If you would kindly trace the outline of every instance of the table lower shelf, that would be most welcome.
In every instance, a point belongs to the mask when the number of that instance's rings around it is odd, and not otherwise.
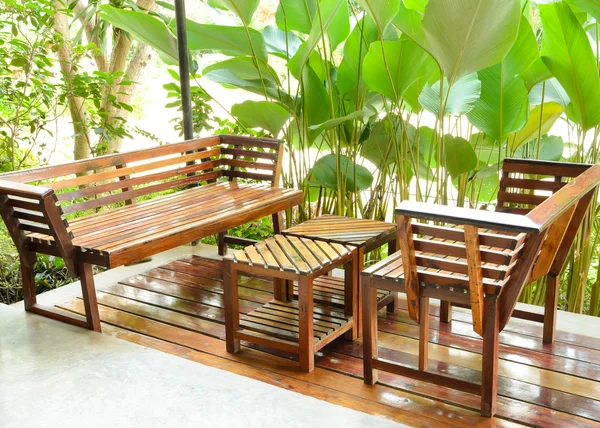
[[[272,300],[266,304],[240,317],[240,327],[236,334],[242,340],[255,341],[278,348],[290,350],[298,349],[299,337],[299,310],[297,301],[287,302]],[[339,309],[322,304],[315,301],[313,311],[314,351],[318,350],[352,328],[354,324],[352,316],[347,316]]]

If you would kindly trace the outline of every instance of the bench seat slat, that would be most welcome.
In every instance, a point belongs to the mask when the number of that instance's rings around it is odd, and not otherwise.
[[[302,202],[302,192],[288,189],[275,188],[265,185],[240,184],[232,182],[211,184],[178,192],[170,197],[167,201],[159,202],[162,198],[117,209],[119,216],[116,220],[111,214],[111,210],[73,220],[70,226],[74,236],[73,242],[79,253],[105,257],[107,267],[114,267],[135,259],[139,252],[138,247],[155,254],[157,247],[167,249],[177,243],[190,242],[200,237],[221,231],[261,216],[267,215],[298,204]],[[47,245],[53,245],[53,237],[46,235],[34,234],[29,237],[34,242]]]

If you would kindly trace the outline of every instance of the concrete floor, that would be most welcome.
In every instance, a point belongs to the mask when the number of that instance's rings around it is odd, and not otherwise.
[[[401,426],[393,422],[338,406],[145,347],[57,322],[25,312],[20,303],[10,306],[0,305],[0,426],[6,428],[71,426],[100,427],[238,427],[311,427],[320,424],[349,427],[374,427]],[[195,247],[186,246],[155,256],[151,262],[111,270],[95,276],[99,288],[189,254],[217,258],[215,247],[200,245]],[[558,329],[600,336],[600,319],[559,312]],[[78,282],[38,296],[39,303],[51,305],[67,301],[81,293]]]
[[[21,308],[0,305],[0,426],[5,428],[48,427],[232,427],[312,427],[320,424],[349,427],[395,427],[400,425],[387,420],[348,409],[244,377],[111,337],[88,331],[24,312]]]

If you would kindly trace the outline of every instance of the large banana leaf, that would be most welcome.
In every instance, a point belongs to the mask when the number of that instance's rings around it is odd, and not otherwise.
[[[258,7],[260,0],[209,0],[209,3],[214,6],[225,9],[228,9],[239,17],[245,25],[249,25],[255,12]]]
[[[517,36],[521,13],[519,0],[436,0],[428,3],[425,9],[422,25],[429,51],[437,60],[451,84],[465,76],[491,66],[502,61],[515,41]]]
[[[310,66],[305,66],[302,75],[302,79],[304,87],[303,96],[303,113],[304,123],[308,126],[312,126],[321,124],[331,119],[331,111],[330,98],[326,88],[315,72]]]
[[[529,97],[531,106],[536,106],[541,104],[544,102],[556,102],[563,106],[565,110],[570,103],[570,98],[556,78],[551,78],[544,83],[537,84],[531,91]]]
[[[452,177],[455,178],[464,173],[469,172],[476,168],[478,163],[476,154],[470,143],[462,137],[454,136],[448,134],[444,136],[445,151],[444,164],[445,167]]]
[[[480,130],[487,133],[498,141],[503,143],[507,135],[516,132],[526,124],[529,108],[528,91],[522,78],[518,76],[527,70],[539,56],[537,42],[527,19],[522,16],[518,36],[516,41],[504,60],[500,63],[480,71],[478,75],[482,85],[481,96],[468,115],[470,122]]]
[[[337,190],[338,186],[338,170],[345,178],[345,190],[351,192],[361,191],[369,188],[373,181],[373,177],[370,171],[366,168],[355,163],[345,155],[339,155],[339,169],[337,163],[335,154],[328,154],[317,160],[310,171],[313,179],[312,183],[332,189]]]
[[[279,84],[279,79],[274,69],[268,65],[263,63],[258,63],[258,67],[252,57],[235,57],[210,65],[203,70],[203,75],[219,70],[227,70],[239,78],[245,80],[258,80],[262,79],[272,82],[276,85]]]
[[[100,8],[100,17],[116,27],[125,31],[140,42],[149,46],[156,50],[162,59],[169,64],[178,64],[178,59],[177,40],[173,34],[161,20],[155,17],[142,12],[118,9],[109,5],[102,5]]]
[[[357,3],[361,5],[364,9],[374,21],[378,30],[381,39],[385,31],[399,11],[401,0],[356,0]]]
[[[370,44],[378,39],[378,31],[373,20],[369,16],[365,16],[362,20],[358,21],[347,40],[344,46],[344,55],[342,60],[338,69],[338,75],[336,84],[341,94],[344,95],[348,94],[350,98],[354,98],[356,92],[362,92],[364,85],[361,68],[365,57],[368,51]]]
[[[597,22],[600,22],[600,1],[596,0],[566,0],[568,4],[577,9],[586,12],[595,18]]]
[[[450,87],[448,81],[444,76],[444,94],[442,98],[442,104],[445,104],[445,108],[444,115],[460,115],[468,113],[472,109],[479,98],[481,93],[481,83],[475,72],[461,79]],[[440,110],[440,80],[432,85],[426,84],[419,98],[419,101],[423,108],[439,117]]]
[[[440,80],[440,70],[435,61],[431,61],[431,62],[427,69],[425,77],[417,79],[404,93],[403,98],[410,107],[413,112],[421,112],[423,108],[419,100],[419,98],[426,85],[433,85]]]
[[[285,124],[290,118],[289,112],[282,107],[275,103],[267,101],[245,101],[245,102],[233,105],[231,109],[231,114],[235,117],[245,126],[252,128],[260,128],[268,132],[276,138]]]
[[[546,66],[542,58],[538,58],[527,70],[519,76],[525,81],[526,87],[530,90],[536,85],[540,83],[553,77],[552,73],[550,71]]]
[[[427,50],[428,48],[424,38],[424,33],[422,27],[422,21],[423,17],[422,13],[417,10],[408,9],[401,1],[399,11],[393,19],[393,25],[397,28],[404,34],[422,47]]]
[[[316,47],[321,40],[324,30],[326,33],[333,22],[338,23],[337,15],[342,5],[346,3],[346,0],[322,0],[319,5],[319,9],[315,15],[313,24],[308,38],[300,47],[297,52],[288,63],[288,67],[294,77],[299,78],[308,60]]]
[[[518,131],[526,124],[529,105],[527,89],[523,80],[519,77],[505,78],[503,62],[477,73],[482,85],[480,98],[467,116],[470,122],[480,130],[488,134],[498,141],[502,143],[508,134]]]
[[[200,51],[215,50],[230,56],[255,56],[258,60],[266,63],[268,59],[266,47],[261,33],[251,28],[228,26],[201,24],[187,19],[188,41],[189,49],[193,51]],[[171,25],[175,26],[174,20]]]
[[[426,77],[430,65],[433,61],[430,55],[413,41],[403,35],[399,41],[383,42],[372,42],[363,64],[364,80],[369,90],[383,94],[397,104],[404,93],[415,81]]]
[[[540,135],[546,134],[552,127],[564,111],[563,107],[559,103],[550,102],[537,106],[530,112],[529,119],[523,128],[513,136],[508,138],[508,143],[513,153],[524,144],[536,138]]]
[[[578,118],[585,131],[600,124],[600,78],[597,71],[597,63],[587,36],[570,7],[564,2],[556,3],[539,5],[542,21],[544,28],[542,50],[542,58],[545,64],[559,81],[571,99],[571,108],[574,116]]]
[[[318,4],[318,0],[279,0],[279,5],[276,12],[276,21],[277,27],[285,31],[298,31],[305,34],[309,34],[311,30],[313,19],[316,13]]]
[[[351,113],[345,116],[332,119],[320,124],[314,125],[309,127],[309,139],[312,143],[315,139],[325,131],[336,127],[344,123],[356,120],[362,120],[366,113],[362,110],[358,110]]]
[[[285,59],[291,58],[298,50],[302,42],[293,32],[286,32],[276,27],[270,26],[266,26],[262,31],[262,33],[268,53]]]

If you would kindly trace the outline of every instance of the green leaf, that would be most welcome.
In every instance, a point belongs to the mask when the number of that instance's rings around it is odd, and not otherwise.
[[[393,19],[393,25],[401,31],[405,35],[425,49],[428,50],[428,45],[427,45],[422,27],[422,21],[423,17],[422,13],[416,10],[407,9],[402,2],[400,4],[399,11]]]
[[[546,66],[542,58],[538,58],[527,70],[520,75],[523,79],[525,81],[526,87],[530,90],[536,85],[540,83],[553,77],[552,73],[550,71]]]
[[[483,132],[474,134],[470,137],[470,143],[474,150],[480,163],[484,163],[487,165],[493,165],[499,163],[503,158],[503,151],[501,151],[501,146],[499,142]]]
[[[319,135],[325,131],[333,128],[346,122],[357,120],[363,120],[365,113],[362,109],[351,113],[345,116],[332,119],[320,124],[311,126],[309,128],[309,139],[312,143]]]
[[[209,0],[209,3],[214,6],[229,10],[239,17],[245,25],[249,25],[255,12],[258,7],[260,0]]]
[[[424,10],[428,2],[428,0],[404,0],[404,4],[408,9],[417,10],[422,13]]]
[[[247,34],[245,27],[223,26],[217,25],[201,24],[187,19],[188,39],[188,44],[191,51],[198,51],[217,50],[225,55],[232,56],[254,56],[259,60],[266,63],[268,59],[266,47],[261,33],[249,27]],[[175,25],[173,20],[172,26]]]
[[[262,33],[266,47],[268,53],[285,59],[289,59],[296,53],[302,42],[293,32],[286,32],[276,27],[270,26],[266,26],[262,31]]]
[[[543,87],[544,83],[540,83],[533,88],[530,93],[530,105],[535,106],[542,104],[542,102],[556,102],[562,105],[565,110],[571,101],[569,97],[556,78],[551,78],[545,82],[545,90]],[[542,92],[543,94],[543,100],[542,97]]]
[[[306,125],[311,126],[323,123],[331,119],[331,110],[329,100],[329,95],[323,83],[311,67],[307,66],[303,71],[302,81],[304,85],[303,97],[304,109],[304,113],[303,117]]]
[[[345,176],[345,190],[351,192],[362,191],[370,188],[373,181],[373,177],[370,171],[366,168],[353,162],[344,155],[339,155],[339,171],[343,179]],[[317,184],[332,189],[337,190],[338,186],[337,173],[338,172],[336,155],[329,154],[317,160],[311,169],[312,177]]]
[[[539,149],[539,157],[537,156],[538,150],[538,145],[537,138],[524,145],[516,152],[515,156],[521,158],[536,158],[541,160],[554,161],[559,161],[562,159],[565,146],[563,139],[559,136],[552,136],[547,134],[542,136]]]
[[[213,71],[220,70],[227,70],[240,79],[247,80],[258,80],[262,79],[270,81],[275,84],[279,84],[279,80],[275,70],[268,65],[263,63],[258,63],[258,69],[252,57],[235,57],[211,65],[205,68],[202,73],[205,75]]]
[[[592,16],[598,22],[600,22],[600,3],[596,0],[566,0],[569,5],[581,11],[586,12]]]
[[[465,76],[491,66],[502,61],[516,40],[518,31],[521,13],[519,0],[444,0],[429,2],[426,6],[422,25],[429,51],[439,63],[451,84]]]
[[[476,72],[463,78],[455,83],[448,92],[449,85],[447,79],[444,77],[444,99],[448,98],[444,115],[460,115],[468,113],[472,109],[479,98],[481,93],[481,83],[478,78]],[[425,109],[439,117],[440,105],[440,80],[431,86],[427,83],[418,99],[420,103]]]
[[[322,0],[319,6],[319,10],[315,15],[313,24],[308,38],[300,47],[297,52],[288,63],[288,67],[294,77],[299,78],[310,56],[321,39],[323,31],[327,31],[336,17],[343,3],[346,3],[346,0]]]
[[[375,22],[380,38],[382,38],[385,31],[399,11],[401,0],[355,0],[368,14]]]
[[[371,43],[377,40],[378,36],[378,32],[374,22],[369,16],[365,16],[362,20],[358,21],[345,43],[344,48],[344,55],[342,60],[338,69],[338,75],[336,84],[341,95],[348,95],[347,99],[354,99],[357,91],[362,94],[364,85],[361,67],[368,50]]]
[[[539,55],[538,44],[533,30],[527,18],[521,15],[521,20],[518,35],[516,40],[503,61],[504,67],[504,73],[505,79],[511,79],[524,73],[539,59]]]
[[[278,104],[267,101],[245,101],[245,102],[233,105],[230,112],[245,126],[252,128],[260,128],[268,132],[274,137],[278,136],[281,130],[290,117],[290,113]]]
[[[488,166],[480,165],[482,167],[469,181],[467,185],[467,195],[473,195],[472,202],[484,203],[488,204],[497,199],[497,193],[499,189],[499,177],[497,165]]]
[[[317,0],[279,0],[279,5],[276,12],[276,23],[277,27],[285,31],[298,31],[305,34],[309,34],[311,31],[313,19],[317,10]]]
[[[423,126],[418,129],[419,143],[419,153],[425,165],[427,165],[432,168],[437,168],[437,153],[438,137],[433,129]]]
[[[176,38],[161,20],[145,13],[115,8],[109,5],[102,5],[100,8],[100,17],[114,26],[127,32],[138,41],[151,47],[157,51],[162,59],[168,64],[173,65],[178,63],[178,54]]]
[[[402,138],[398,121],[392,121],[387,118],[383,118],[371,126],[369,137],[362,145],[361,150],[361,156],[368,160],[374,165],[379,168],[393,164],[396,160],[396,152],[394,146]]]
[[[537,106],[530,112],[530,114],[526,126],[518,132],[513,137],[509,137],[508,141],[512,152],[514,152],[522,145],[541,135],[546,134],[552,127],[556,121],[564,111],[563,107],[557,103],[552,102]],[[541,124],[541,134],[540,131],[540,122]]]
[[[455,178],[464,173],[469,172],[476,168],[478,163],[476,154],[468,141],[461,137],[455,137],[451,135],[444,135],[445,153],[445,167],[452,177]]]
[[[329,41],[331,50],[334,51],[340,44],[346,40],[350,32],[350,22],[348,6],[348,1],[343,1],[340,7],[327,31]]]
[[[526,124],[529,110],[528,92],[524,82],[520,77],[510,77],[505,74],[504,62],[478,72],[478,76],[481,81],[481,96],[467,116],[470,122],[480,130],[485,132],[498,141],[503,143],[508,135],[519,130]]]
[[[574,111],[581,120],[581,124],[584,130],[591,129],[600,123],[600,78],[597,72],[596,60],[587,36],[570,7],[565,2],[539,5],[542,22],[544,27],[542,49],[542,58],[545,64],[561,84],[571,99]]]
[[[435,61],[431,61],[426,72],[425,77],[417,79],[404,93],[403,98],[408,104],[413,112],[420,113],[423,108],[419,102],[419,98],[426,84],[432,85],[440,79],[440,70]]]
[[[368,53],[365,57],[363,65],[364,80],[369,90],[383,94],[397,104],[404,93],[416,80],[425,78],[433,60],[429,54],[409,38],[402,36],[399,41],[381,42],[375,42],[370,45]]]

